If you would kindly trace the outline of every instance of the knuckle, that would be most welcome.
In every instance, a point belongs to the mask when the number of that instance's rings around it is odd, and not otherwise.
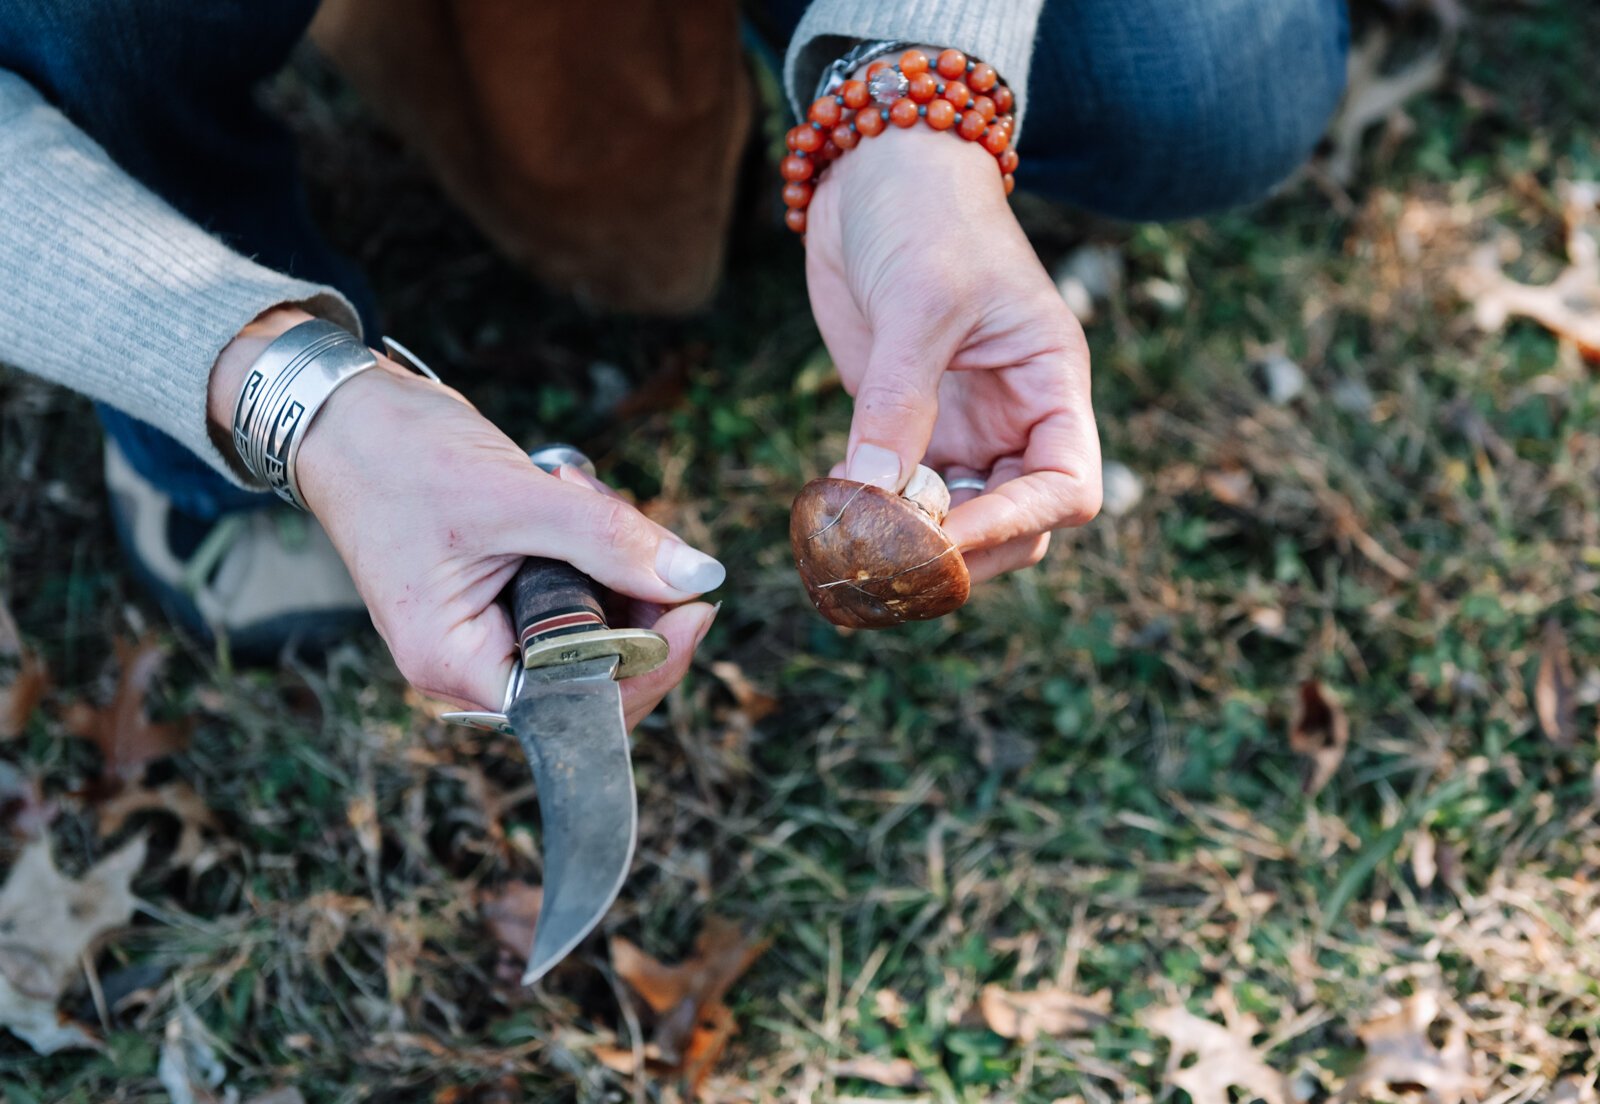
[[[597,495],[589,521],[591,537],[603,548],[623,548],[637,543],[639,532],[639,517],[632,507],[620,500]]]
[[[891,368],[865,384],[857,397],[856,408],[858,415],[880,423],[894,424],[922,417],[932,397],[920,394],[921,385],[907,370]]]
[[[1103,492],[1100,480],[1096,479],[1091,483],[1084,485],[1076,499],[1072,504],[1063,523],[1063,527],[1074,528],[1084,525],[1093,520],[1101,511],[1103,499]]]

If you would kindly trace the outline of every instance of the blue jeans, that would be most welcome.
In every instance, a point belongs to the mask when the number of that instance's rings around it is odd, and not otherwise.
[[[1046,0],[1033,60],[1020,187],[1096,213],[1128,219],[1167,219],[1191,216],[1259,199],[1301,163],[1319,139],[1343,89],[1348,32],[1345,0]],[[235,248],[278,270],[337,287],[355,303],[370,337],[381,332],[372,295],[359,271],[328,248],[310,219],[290,134],[255,101],[256,86],[280,68],[308,25],[319,0],[6,0],[0,8],[0,66],[21,74],[107,150],[125,170]],[[202,519],[276,500],[237,489],[161,431],[104,406],[100,420],[136,470],[171,494],[181,511]],[[806,0],[756,0],[751,18],[778,44],[788,41]]]

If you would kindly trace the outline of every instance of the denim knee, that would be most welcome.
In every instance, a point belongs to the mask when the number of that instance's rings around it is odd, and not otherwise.
[[[1316,146],[1343,92],[1348,29],[1344,0],[1048,0],[1034,59],[1019,185],[1103,214],[1135,220],[1188,217],[1259,199],[1292,173]]]

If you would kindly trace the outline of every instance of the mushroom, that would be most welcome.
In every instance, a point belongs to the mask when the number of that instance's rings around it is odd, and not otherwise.
[[[882,628],[910,621],[933,619],[959,608],[968,598],[971,582],[960,550],[941,527],[950,503],[948,490],[937,474],[920,464],[900,496],[868,484],[833,478],[815,479],[802,488],[792,508],[790,534],[797,569],[817,610],[832,624],[851,628]]]

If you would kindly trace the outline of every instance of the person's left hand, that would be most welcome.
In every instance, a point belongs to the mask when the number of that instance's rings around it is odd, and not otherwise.
[[[919,125],[902,131],[892,125],[831,164],[808,209],[807,274],[812,308],[828,348],[856,405],[846,460],[834,474],[899,491],[920,461],[946,475],[985,478],[984,494],[956,493],[945,529],[962,549],[974,582],[1038,561],[1046,551],[1050,530],[1088,522],[1099,510],[1101,487],[1099,444],[1090,401],[1089,355],[1081,327],[1061,298],[1008,207],[995,158],[975,143]]]

